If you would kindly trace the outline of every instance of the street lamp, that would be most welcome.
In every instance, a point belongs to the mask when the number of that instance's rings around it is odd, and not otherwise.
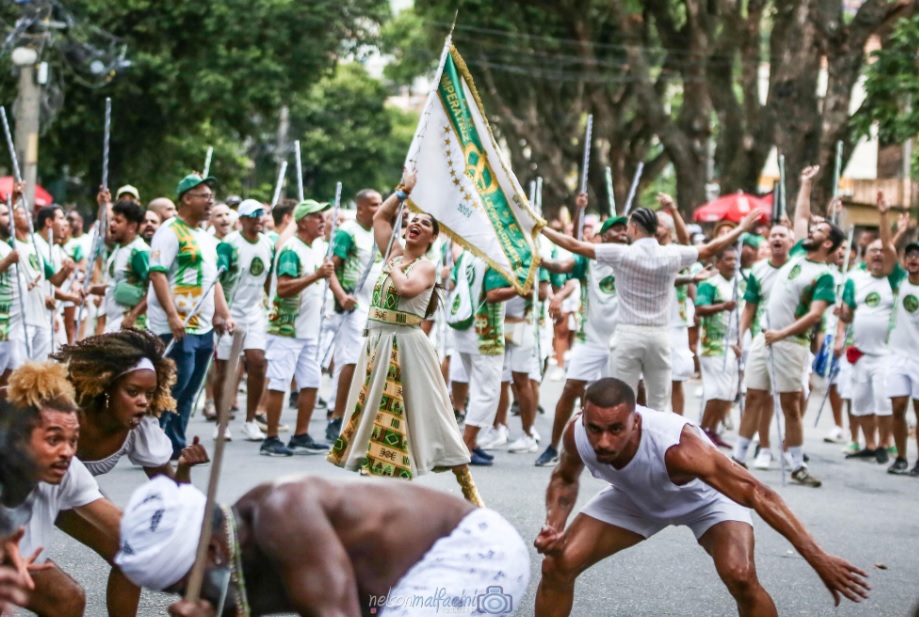
[[[20,71],[19,86],[19,95],[14,113],[16,118],[15,141],[17,155],[22,165],[22,178],[26,184],[25,196],[28,204],[34,205],[35,190],[37,178],[39,120],[41,95],[41,87],[35,80],[35,69],[40,55],[35,49],[28,47],[18,47],[13,50],[11,58]]]

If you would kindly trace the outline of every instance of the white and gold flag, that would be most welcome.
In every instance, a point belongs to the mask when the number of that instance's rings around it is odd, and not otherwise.
[[[535,240],[545,222],[535,213],[493,137],[470,73],[456,49],[448,43],[405,165],[418,169],[418,181],[407,204],[410,209],[429,213],[437,219],[443,231],[503,275],[521,294],[529,293],[540,262]]]

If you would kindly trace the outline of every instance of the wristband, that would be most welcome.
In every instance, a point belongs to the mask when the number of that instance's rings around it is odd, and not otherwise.
[[[406,200],[408,196],[408,193],[404,192],[404,190],[400,189],[395,190],[395,195],[402,201]]]

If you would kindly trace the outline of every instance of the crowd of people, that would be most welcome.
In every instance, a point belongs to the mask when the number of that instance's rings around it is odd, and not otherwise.
[[[368,600],[394,589],[416,594],[445,582],[484,591],[499,576],[507,599],[512,614],[529,581],[529,556],[517,532],[498,514],[485,509],[470,470],[494,466],[494,450],[535,455],[535,466],[550,466],[546,524],[534,544],[546,559],[535,605],[538,616],[570,613],[574,580],[583,569],[676,523],[692,527],[744,614],[775,615],[775,607],[752,573],[751,507],[802,553],[837,599],[867,597],[863,571],[823,553],[783,502],[745,470],[755,441],[754,469],[781,466],[800,486],[821,487],[804,450],[804,415],[816,380],[827,389],[835,429],[824,439],[844,445],[846,457],[888,463],[890,474],[919,476],[908,460],[909,402],[919,408],[919,243],[908,241],[909,219],[901,216],[894,231],[883,195],[878,195],[879,235],[849,245],[841,227],[810,212],[810,185],[818,169],[806,168],[792,219],[766,224],[760,211],[694,240],[671,197],[658,195],[659,207],[585,224],[587,195],[578,195],[573,222],[546,225],[536,242],[542,265],[530,291],[523,295],[480,254],[443,235],[434,216],[403,209],[418,177],[408,170],[392,195],[361,189],[351,210],[312,200],[267,203],[230,196],[217,203],[218,180],[193,173],[178,181],[174,202],[161,196],[144,207],[134,186],[99,190],[99,218],[89,231],[77,211],[53,205],[30,211],[19,187],[0,208],[0,384],[5,407],[0,418],[0,560],[0,603],[26,607],[41,615],[82,615],[85,598],[73,578],[39,555],[55,524],[112,564],[106,601],[111,615],[136,615],[141,587],[181,592],[187,583],[204,510],[204,497],[190,485],[191,468],[209,460],[205,446],[186,432],[196,408],[210,418],[237,411],[236,383],[245,381],[245,417],[231,427],[266,456],[325,455],[329,462],[366,476],[406,479],[450,469],[467,503],[426,489],[379,490],[373,481],[342,487],[318,478],[261,485],[234,505],[217,509],[203,602],[177,602],[175,615],[260,614],[274,611],[359,613]],[[94,477],[109,472],[125,456],[154,479],[139,489],[123,512],[101,494]],[[535,430],[544,376],[566,379],[546,441]],[[610,484],[566,527],[583,467]],[[703,389],[697,422],[686,407],[686,388],[698,371]],[[309,434],[315,410],[326,410],[325,434]],[[323,563],[304,563],[300,545],[323,551]],[[374,553],[391,559],[384,568],[360,562]],[[297,407],[293,429],[281,423],[285,407]],[[327,401],[319,395],[324,372],[331,381]],[[422,615],[403,606],[382,614]]]

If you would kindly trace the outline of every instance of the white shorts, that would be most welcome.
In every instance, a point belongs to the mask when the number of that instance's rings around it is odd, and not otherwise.
[[[836,385],[837,392],[842,399],[850,400],[852,395],[851,378],[852,380],[852,366],[847,359],[845,353],[838,359],[839,367],[839,371],[830,384]]]
[[[510,616],[519,610],[530,578],[530,563],[529,550],[516,529],[496,512],[478,507],[467,514],[449,536],[440,538],[427,552],[396,584],[385,598],[370,595],[370,604],[364,612],[375,612],[382,608],[382,617],[429,617],[433,615],[449,614]]]
[[[777,389],[778,393],[797,392],[802,392],[802,377],[805,373],[805,367],[809,354],[807,347],[792,341],[784,340],[775,343],[771,346],[774,354]],[[745,374],[745,384],[747,389],[772,391],[769,346],[765,345],[764,336],[761,332],[754,339],[751,347]]]
[[[689,339],[688,328],[684,327],[671,327],[670,330],[672,354],[671,359],[671,381],[676,382],[681,382],[686,381],[692,377],[695,371],[694,361],[694,357],[689,345]]]
[[[893,354],[889,363],[886,378],[886,387],[888,396],[892,398],[908,397],[919,401],[919,360],[899,354]]]
[[[469,390],[465,424],[482,428],[492,426],[497,410],[500,395],[503,355],[486,355],[457,352],[451,362],[451,373],[454,365],[461,365],[468,376]]]
[[[738,374],[737,358],[732,350],[728,350],[726,361],[724,356],[701,356],[700,360],[704,397],[704,401],[734,401],[737,394]]]
[[[892,416],[892,406],[887,392],[886,379],[890,356],[886,355],[878,356],[864,355],[853,365],[852,382],[852,415],[858,417],[870,415],[885,416]]]
[[[245,333],[243,350],[265,350],[267,345],[267,316],[260,312],[256,317],[242,323],[236,322],[237,329],[242,328]],[[232,349],[232,345],[233,337],[225,335],[217,337],[216,352],[217,359],[223,361],[228,360]]]
[[[647,539],[670,525],[689,526],[698,541],[713,525],[727,521],[744,522],[752,527],[752,519],[750,510],[719,494],[718,498],[708,504],[701,504],[699,508],[687,515],[677,518],[654,518],[641,511],[630,497],[610,484],[592,498],[590,502],[580,512],[602,522],[634,532]]]
[[[450,352],[449,379],[452,385],[453,382],[469,384],[469,376],[466,370],[461,357],[461,352],[455,350],[455,349]]]
[[[506,380],[511,377],[507,373],[508,369],[512,373],[524,373],[529,375],[537,365],[535,353],[535,346],[531,345],[519,345],[507,343],[505,349],[505,365],[507,368],[505,371]]]
[[[353,312],[340,314],[340,321],[341,325],[334,339],[334,347],[331,357],[335,360],[336,367],[348,365],[357,364],[364,342],[364,332],[367,326],[368,312],[356,308]]]
[[[18,357],[15,349],[16,345],[11,341],[0,342],[0,375],[8,370],[12,371],[19,367],[22,363],[22,360]]]
[[[571,352],[567,370],[566,379],[587,382],[592,382],[602,377],[608,376],[610,369],[610,351],[608,346],[588,343],[576,343]]]
[[[46,360],[51,352],[52,334],[50,328],[40,327],[29,325],[25,325],[24,330],[25,336],[29,337],[31,348],[31,357],[28,353],[29,347],[27,347],[25,338],[21,330],[17,333],[11,332],[10,341],[14,347],[13,352],[14,362],[18,362],[17,367],[26,361],[31,360],[40,362]]]
[[[288,392],[292,380],[296,381],[298,388],[318,388],[321,380],[321,374],[317,352],[318,344],[317,339],[306,339],[282,337],[274,335],[268,335],[266,352],[268,389],[274,391]]]

